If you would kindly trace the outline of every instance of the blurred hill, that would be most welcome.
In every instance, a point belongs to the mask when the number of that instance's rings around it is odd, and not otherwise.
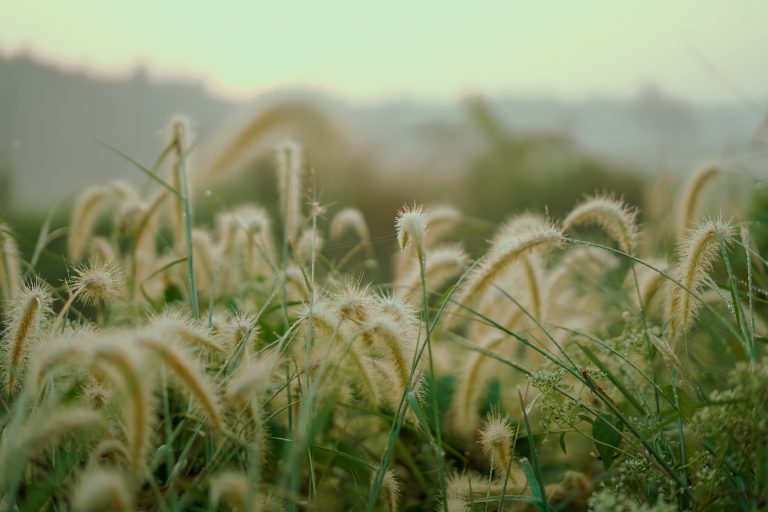
[[[12,182],[14,207],[23,207],[42,204],[87,183],[108,181],[123,177],[134,182],[139,177],[120,160],[96,143],[97,139],[108,142],[141,161],[153,158],[162,150],[163,142],[158,133],[172,114],[185,112],[198,121],[202,131],[222,121],[233,105],[208,94],[202,85],[188,82],[163,84],[151,83],[143,70],[138,70],[130,79],[112,80],[91,76],[85,72],[61,71],[24,57],[0,60],[0,152],[6,152],[5,162],[13,171]]]
[[[466,104],[426,103],[399,101],[370,105],[354,104],[314,91],[279,91],[261,95],[246,105],[212,95],[202,83],[187,81],[157,81],[142,67],[129,77],[110,79],[80,71],[61,70],[23,56],[0,58],[0,200],[6,208],[26,209],[39,207],[86,184],[121,179],[138,183],[143,177],[95,141],[106,141],[143,163],[151,163],[163,146],[162,128],[173,114],[181,114],[192,120],[202,146],[230,120],[287,99],[315,105],[347,139],[343,149],[376,161],[376,171],[389,175],[420,173],[472,173],[477,153],[487,148],[489,132],[479,128]],[[765,113],[744,103],[695,105],[671,98],[650,87],[629,100],[595,99],[569,103],[546,98],[492,98],[485,101],[499,126],[513,136],[529,137],[538,134],[564,140],[601,159],[652,172],[687,172],[699,163],[752,154],[762,146],[754,138],[765,137]]]

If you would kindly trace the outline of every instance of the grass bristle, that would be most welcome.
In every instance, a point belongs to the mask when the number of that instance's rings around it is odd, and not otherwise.
[[[11,394],[17,390],[26,367],[28,351],[40,329],[43,322],[50,313],[51,299],[48,291],[43,284],[34,281],[27,284],[17,292],[6,314],[8,321],[2,336],[3,363],[4,377],[3,381],[6,393]]]
[[[719,219],[711,219],[703,222],[689,232],[687,239],[681,242],[679,250],[679,261],[673,273],[674,277],[679,284],[673,284],[669,295],[668,310],[671,317],[670,326],[672,337],[676,337],[686,332],[692,325],[699,307],[699,301],[696,296],[700,292],[711,269],[720,251],[721,242],[727,245],[731,240],[733,228],[729,222]]]
[[[154,337],[151,331],[138,338],[137,343],[141,346],[155,353],[170,370],[178,380],[182,388],[195,398],[213,426],[220,429],[223,425],[223,421],[218,399],[211,383],[190,355],[177,346]]]
[[[515,213],[517,190],[504,210],[470,211],[484,196],[462,204],[467,214],[450,205],[396,209],[386,188],[348,208],[327,196],[325,177],[304,162],[304,151],[294,142],[278,146],[276,192],[262,189],[261,179],[232,191],[265,200],[240,204],[212,181],[196,194],[187,184],[188,173],[200,181],[244,165],[264,150],[262,136],[283,121],[287,107],[253,119],[208,162],[187,172],[196,151],[183,124],[173,121],[165,150],[150,168],[126,157],[147,179],[141,188],[120,184],[97,185],[82,192],[71,209],[69,227],[56,226],[55,207],[37,234],[0,224],[0,363],[0,507],[6,510],[157,510],[161,511],[438,510],[461,512],[516,510],[761,510],[768,494],[768,319],[763,190],[755,185],[749,209],[725,212],[740,224],[719,218],[696,221],[697,211],[714,211],[702,191],[718,171],[704,170],[692,179],[680,205],[684,239],[669,232],[663,208],[646,215],[609,195],[590,196],[568,213],[561,213],[578,198],[564,197],[551,206]],[[526,139],[492,146],[501,153],[528,154]],[[307,155],[321,172],[328,155],[309,139]],[[517,187],[545,183],[526,175]],[[376,204],[389,205],[389,214],[373,211]],[[624,189],[632,205],[639,196]],[[590,172],[577,178],[591,184]]]
[[[126,482],[122,474],[114,470],[96,469],[83,473],[74,492],[72,507],[75,512],[94,512],[108,510],[115,512],[130,512],[134,510],[134,505]]]
[[[560,246],[562,237],[559,229],[545,222],[533,224],[517,233],[511,233],[497,239],[478,265],[471,271],[453,297],[453,301],[466,307],[472,307],[480,296],[492,286],[495,279],[499,276],[522,256],[537,251],[544,251]]]
[[[563,230],[567,231],[576,226],[584,224],[596,224],[606,231],[609,236],[615,240],[622,251],[632,254],[636,246],[638,235],[636,223],[636,211],[623,203],[607,196],[599,196],[589,199],[579,205],[570,212],[563,222]]]
[[[712,181],[720,172],[719,168],[715,166],[705,166],[693,173],[688,180],[685,185],[680,203],[678,226],[678,236],[681,241],[694,222],[703,191],[708,183]]]

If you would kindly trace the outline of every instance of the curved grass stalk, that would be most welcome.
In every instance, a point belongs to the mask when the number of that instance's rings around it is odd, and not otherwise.
[[[482,392],[480,381],[483,369],[488,360],[485,356],[485,352],[492,352],[508,338],[504,336],[499,336],[483,341],[479,346],[483,349],[483,353],[479,351],[473,353],[467,360],[461,371],[456,391],[454,392],[453,407],[453,424],[455,429],[465,437],[469,438],[474,432],[478,424],[477,409],[477,404]]]
[[[222,412],[212,384],[199,367],[193,362],[191,358],[172,344],[160,341],[153,337],[141,337],[136,341],[139,345],[156,353],[168,368],[172,370],[187,391],[194,396],[206,414],[212,425],[217,428],[222,428],[223,424]]]
[[[128,396],[128,406],[124,413],[130,472],[133,477],[137,479],[143,473],[152,434],[151,427],[154,415],[154,401],[152,395],[152,389],[147,380],[147,375],[140,370],[140,365],[136,358],[136,354],[129,352],[126,348],[113,344],[96,347],[93,352],[93,359],[95,364],[102,365],[108,370],[106,374],[116,381],[115,385],[124,385]],[[119,375],[119,380],[114,379],[113,375]]]
[[[198,293],[196,284],[194,254],[192,231],[192,218],[190,200],[190,192],[186,167],[184,150],[185,142],[183,125],[177,123],[174,127],[175,148],[176,150],[178,171],[182,188],[180,193],[184,209],[184,225],[187,255],[187,265],[190,299],[193,316],[195,320],[199,320],[200,316]],[[177,190],[176,195],[180,194]]]
[[[642,265],[661,275],[668,281],[683,290],[693,298],[703,305],[712,316],[714,318],[733,335],[737,337],[741,337],[741,333],[733,328],[733,325],[705,300],[700,294],[685,287],[683,283],[668,273],[639,258],[632,255],[611,247],[587,241],[568,238],[562,238],[565,243],[588,246],[598,248],[624,257],[634,262]]]
[[[700,169],[693,174],[689,179],[686,184],[680,204],[678,227],[678,238],[683,239],[694,218],[702,191],[713,178],[719,174],[720,170],[717,166],[708,166]]]
[[[462,303],[468,306],[474,303],[481,293],[490,288],[496,277],[522,256],[534,250],[544,250],[558,246],[562,239],[559,229],[546,224],[542,224],[525,232],[508,237],[504,237],[495,244],[481,262],[471,273],[457,293],[453,301],[457,303]]]
[[[575,226],[583,224],[598,224],[612,238],[617,242],[622,251],[629,253],[633,253],[635,249],[638,235],[636,223],[637,211],[628,207],[623,203],[607,196],[598,196],[587,200],[572,210],[563,222],[563,230],[567,231]]]
[[[683,287],[675,287],[671,290],[669,298],[670,328],[673,338],[679,337],[690,328],[694,321],[698,304],[691,300],[690,290],[694,293],[699,293],[720,249],[720,239],[728,240],[731,228],[728,223],[713,220],[702,224],[695,230],[691,232],[690,237],[682,246],[681,253],[681,260],[675,271],[676,280],[681,283]]]

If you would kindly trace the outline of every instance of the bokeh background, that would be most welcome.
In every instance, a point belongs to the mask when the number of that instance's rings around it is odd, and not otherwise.
[[[351,205],[365,212],[382,254],[392,249],[392,223],[396,210],[405,203],[453,203],[478,222],[457,235],[481,244],[490,224],[517,210],[546,208],[556,216],[593,191],[610,191],[643,208],[643,222],[664,224],[676,184],[699,165],[721,165],[727,176],[711,193],[727,201],[758,204],[762,200],[735,191],[762,179],[768,160],[768,74],[765,70],[767,2],[757,1],[605,1],[365,2],[343,1],[313,2],[149,2],[27,2],[0,0],[0,216],[14,226],[29,250],[44,217],[51,211],[53,225],[65,225],[67,208],[83,185],[121,180],[141,186],[147,178],[102,143],[109,144],[149,167],[167,142],[164,128],[175,114],[188,118],[195,130],[192,171],[197,193],[196,222],[209,222],[213,211],[248,200],[274,206],[273,145],[288,136],[305,146],[308,167],[315,168],[320,198],[330,211]],[[263,121],[248,158],[211,171],[211,165],[241,129],[257,120]]]

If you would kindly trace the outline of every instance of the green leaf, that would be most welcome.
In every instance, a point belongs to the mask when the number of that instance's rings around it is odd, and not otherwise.
[[[66,451],[62,450],[57,452],[56,462],[49,472],[38,482],[37,481],[25,489],[25,495],[21,501],[19,509],[21,512],[36,511],[43,509],[46,503],[50,503],[51,497],[57,490],[63,487],[68,478],[72,478],[72,474],[77,468],[78,460],[76,451]]]
[[[50,227],[52,220],[60,200],[57,200],[49,210],[40,231],[30,263],[30,269],[34,269],[42,252],[49,241]]]
[[[623,425],[615,415],[607,412],[599,415],[594,421],[592,427],[592,433],[595,443],[596,448],[603,462],[605,469],[608,470],[613,462],[613,457],[621,443],[622,437]]]
[[[421,398],[420,403],[424,415],[432,421],[436,417],[441,418],[447,413],[451,405],[451,400],[453,393],[455,377],[451,376],[436,377],[434,379],[428,374],[423,377],[423,384],[419,394]],[[437,404],[437,413],[435,410],[435,401]]]
[[[313,445],[310,448],[316,463],[323,464],[342,469],[355,478],[366,480],[370,478],[371,468],[364,460],[365,455],[356,444],[336,439],[332,446],[328,447],[327,446]]]
[[[606,374],[607,377],[613,384],[623,395],[627,400],[641,415],[645,415],[646,412],[643,406],[637,398],[625,387],[620,378],[614,375],[612,371],[588,348],[579,344],[578,346],[597,367]]]
[[[422,409],[414,392],[413,391],[409,391],[406,396],[407,401],[416,416],[419,423],[422,428],[431,440],[432,439],[432,435],[429,423],[427,418]]]
[[[527,458],[524,457],[520,459],[520,463],[528,484],[535,499],[534,505],[537,509],[547,511],[549,508],[546,503],[543,491],[536,476],[533,468]]]
[[[122,151],[111,145],[98,139],[96,142],[119,156],[127,162],[164,188],[177,197],[182,199],[182,194],[161,178],[153,171],[145,167]]]
[[[543,510],[539,500],[536,498],[530,496],[520,495],[507,495],[501,496],[492,496],[485,498],[476,498],[472,500],[472,504],[475,505],[497,503],[502,503],[511,502],[509,503],[519,502],[531,504],[541,510]]]
[[[524,400],[521,392],[518,388],[518,397],[522,406],[523,422],[527,436],[530,440],[530,455],[532,464],[524,456],[520,461],[523,470],[534,495],[538,501],[536,507],[540,510],[548,511],[549,509],[544,489],[541,484],[543,480],[540,468],[538,461],[538,457],[528,416],[524,404]]]
[[[671,398],[675,396],[675,392],[676,390],[680,414],[684,417],[691,417],[695,412],[696,408],[685,390],[681,387],[668,384],[661,388],[665,395]]]

